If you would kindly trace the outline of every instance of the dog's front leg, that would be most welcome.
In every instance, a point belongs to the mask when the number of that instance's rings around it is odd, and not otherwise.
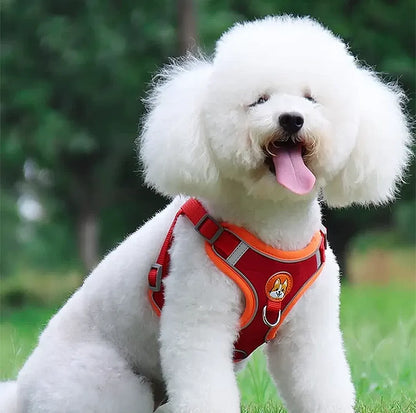
[[[282,397],[290,413],[353,413],[354,399],[354,392],[349,369],[344,353],[342,337],[339,327],[339,285],[335,261],[328,259],[325,269],[313,286],[305,294],[294,307],[286,322],[281,328],[276,339],[267,345],[267,351],[269,367]]]
[[[196,260],[188,255],[186,268],[174,268],[171,274],[167,277],[165,285],[165,303],[161,318],[161,333],[160,337],[162,370],[166,382],[169,401],[169,410],[173,413],[236,413],[240,412],[238,388],[233,370],[232,354],[234,341],[236,337],[240,309],[238,289],[226,277],[215,270],[207,269],[207,257],[203,256]],[[194,260],[195,266],[191,265]]]

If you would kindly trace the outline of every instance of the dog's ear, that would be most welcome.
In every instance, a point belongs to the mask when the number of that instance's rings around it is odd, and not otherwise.
[[[207,191],[214,186],[218,178],[218,172],[212,159],[207,145],[202,122],[202,107],[211,71],[211,63],[193,58],[179,64],[175,63],[164,69],[157,79],[148,99],[148,113],[145,118],[139,143],[140,147],[140,156],[144,169],[146,183],[153,187],[160,192],[167,195],[175,195],[180,193],[190,195],[198,195]]]
[[[396,193],[397,185],[402,181],[411,153],[410,148],[411,140],[409,128],[403,110],[404,95],[398,87],[385,84],[371,71],[359,68],[356,105],[358,106],[360,119],[355,146],[345,166],[327,185],[323,190],[324,199],[330,207],[342,207],[353,203],[365,205],[372,204],[381,204],[392,200]]]
[[[279,277],[275,282],[274,287],[273,285],[272,291],[275,291],[279,289],[281,284]]]

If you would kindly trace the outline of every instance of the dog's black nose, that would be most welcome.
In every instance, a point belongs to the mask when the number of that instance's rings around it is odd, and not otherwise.
[[[279,123],[282,128],[287,132],[291,134],[298,132],[302,127],[304,123],[304,119],[300,113],[294,112],[290,112],[288,113],[284,113],[279,116]]]

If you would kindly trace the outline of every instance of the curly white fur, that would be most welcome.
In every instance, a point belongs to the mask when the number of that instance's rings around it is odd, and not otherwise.
[[[361,67],[341,40],[310,18],[272,17],[235,26],[220,38],[213,60],[191,58],[166,68],[153,88],[141,138],[141,156],[147,183],[163,194],[176,197],[169,206],[128,238],[104,259],[75,294],[50,322],[40,338],[39,344],[20,372],[17,382],[17,411],[21,413],[137,412],[150,413],[168,391],[169,403],[162,410],[177,413],[236,413],[240,411],[239,396],[232,359],[233,343],[238,333],[238,322],[242,309],[242,295],[236,285],[216,269],[205,254],[202,239],[185,219],[179,219],[171,252],[171,269],[165,285],[166,301],[160,321],[152,311],[146,296],[148,269],[155,259],[174,215],[184,200],[181,195],[198,197],[214,217],[244,227],[272,246],[288,250],[304,248],[321,224],[319,195],[331,206],[345,206],[353,203],[378,204],[392,199],[409,157],[409,133],[401,107],[402,95],[398,88],[383,83],[371,70]],[[324,271],[287,317],[275,341],[266,347],[270,371],[290,413],[353,413],[354,391],[339,329],[339,284],[337,263],[330,249]],[[317,179],[310,194],[299,196],[282,187],[264,163],[264,148],[277,131],[279,114],[294,111],[303,115],[302,140],[311,150],[305,161]],[[267,94],[267,102],[253,106],[259,97]]]

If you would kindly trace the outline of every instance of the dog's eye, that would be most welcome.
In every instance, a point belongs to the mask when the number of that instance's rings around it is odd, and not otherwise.
[[[259,104],[262,104],[268,101],[269,100],[269,96],[265,95],[263,95],[259,97],[257,101],[249,105],[249,107],[253,107]]]
[[[307,95],[304,95],[304,98],[314,103],[318,103],[317,102],[314,97],[309,94],[305,94]]]

